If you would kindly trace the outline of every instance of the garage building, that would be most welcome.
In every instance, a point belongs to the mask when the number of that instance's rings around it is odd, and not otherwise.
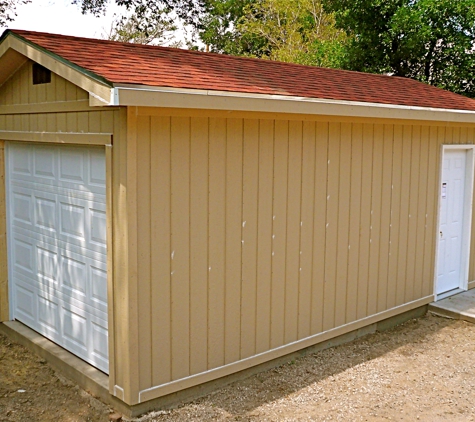
[[[131,415],[204,391],[214,382],[347,333],[426,306],[429,302],[475,287],[475,256],[473,220],[475,101],[408,79],[158,47],[137,45],[9,29],[0,39],[0,173],[4,182],[0,186],[0,319],[8,329],[38,333],[82,360],[88,374],[109,384],[106,393],[112,404]]]

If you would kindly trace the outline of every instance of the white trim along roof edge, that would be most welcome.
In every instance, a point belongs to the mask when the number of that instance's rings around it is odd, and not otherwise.
[[[434,121],[456,123],[475,123],[475,111],[432,108],[364,102],[358,102],[302,97],[232,92],[159,87],[135,85],[116,84],[111,90],[110,102],[106,104],[101,101],[95,101],[91,98],[90,105],[96,105],[179,108],[261,112],[303,114],[375,118]]]

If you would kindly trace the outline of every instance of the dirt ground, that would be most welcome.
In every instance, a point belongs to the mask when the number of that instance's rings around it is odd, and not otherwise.
[[[428,315],[419,319],[409,321],[388,331],[369,335],[350,343],[310,355],[228,386],[209,395],[172,410],[154,412],[134,420],[142,422],[199,421],[392,421],[475,421],[475,325]],[[0,421],[108,421],[109,409],[54,372],[49,366],[20,346],[0,336]]]

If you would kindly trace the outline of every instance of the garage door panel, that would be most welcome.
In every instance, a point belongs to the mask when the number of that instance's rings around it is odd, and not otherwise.
[[[86,211],[84,206],[80,206],[69,203],[61,202],[60,207],[61,235],[67,238],[71,237],[83,244],[85,244],[86,240],[85,225],[86,215]]]
[[[108,373],[107,288],[105,155],[102,149],[61,146],[30,145],[9,143],[7,147],[7,186],[9,241],[10,277],[12,284],[14,317],[104,371]]]
[[[38,147],[40,148],[35,148],[34,153],[34,171],[33,173],[36,180],[41,183],[42,179],[55,181],[57,178],[57,163],[56,152],[57,148],[45,146]]]
[[[105,186],[106,182],[106,175],[105,168],[102,164],[103,160],[103,156],[97,151],[93,151],[91,150],[90,154],[89,177],[88,181],[90,185],[100,187]]]
[[[10,159],[9,163],[11,172],[16,178],[20,177],[25,176],[29,178],[33,175],[32,168],[32,152],[28,145],[22,144],[17,144],[13,147],[16,153],[10,155]]]
[[[35,295],[34,289],[27,287],[16,285],[15,288],[15,296],[17,300],[17,303],[15,307],[16,313],[17,318],[26,324],[31,326],[36,324],[37,318],[36,293]]]
[[[90,267],[91,293],[91,300],[94,304],[93,306],[103,310],[107,313],[107,273],[104,265],[102,269],[96,266],[92,265]]]
[[[58,253],[55,251],[41,247],[36,247],[36,269],[40,283],[50,288],[59,289],[59,282],[58,278],[60,274],[58,270]]]
[[[48,199],[46,195],[42,196],[35,195],[34,199],[35,201],[35,224],[39,231],[54,232],[47,234],[54,236],[58,229],[57,224],[57,206],[56,199],[52,194]]]
[[[59,305],[57,299],[52,295],[47,295],[50,297],[46,297],[46,295],[38,294],[37,300],[38,310],[38,321],[40,325],[43,329],[45,333],[49,333],[51,335],[56,339],[59,334],[60,320],[59,309]]]
[[[69,296],[74,297],[83,302],[87,302],[87,266],[85,262],[75,260],[64,255],[62,255],[61,271],[62,279],[62,286],[65,292]]]
[[[78,154],[76,150],[67,150],[65,151],[61,151],[60,156],[60,180],[63,182],[68,182],[74,184],[86,185],[85,171],[86,170],[85,166],[84,153],[82,152]]]
[[[63,306],[63,315],[64,319],[63,326],[63,334],[66,344],[69,344],[69,348],[77,350],[77,348],[82,349],[83,353],[87,353],[87,318],[81,315],[77,312],[72,311],[69,307]]]
[[[33,200],[31,195],[25,193],[19,192],[14,192],[11,199],[12,203],[12,216],[14,224],[21,224],[30,229],[32,229],[34,212],[33,205]]]
[[[35,258],[34,248],[33,244],[28,240],[30,239],[23,240],[16,238],[14,238],[11,243],[12,245],[11,249],[12,259],[14,270],[24,274],[30,277],[34,277],[36,267]]]
[[[92,332],[92,339],[91,343],[92,347],[92,352],[98,362],[99,362],[103,365],[106,365],[108,361],[108,357],[107,338],[108,335],[107,328],[100,324],[92,322],[91,324]]]

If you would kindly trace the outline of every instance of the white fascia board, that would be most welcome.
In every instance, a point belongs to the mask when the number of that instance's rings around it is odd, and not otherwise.
[[[158,107],[242,111],[320,115],[396,119],[432,121],[458,123],[475,123],[475,111],[432,108],[362,102],[358,102],[276,95],[254,94],[219,91],[121,85],[115,85],[111,98],[111,105],[146,107]]]

